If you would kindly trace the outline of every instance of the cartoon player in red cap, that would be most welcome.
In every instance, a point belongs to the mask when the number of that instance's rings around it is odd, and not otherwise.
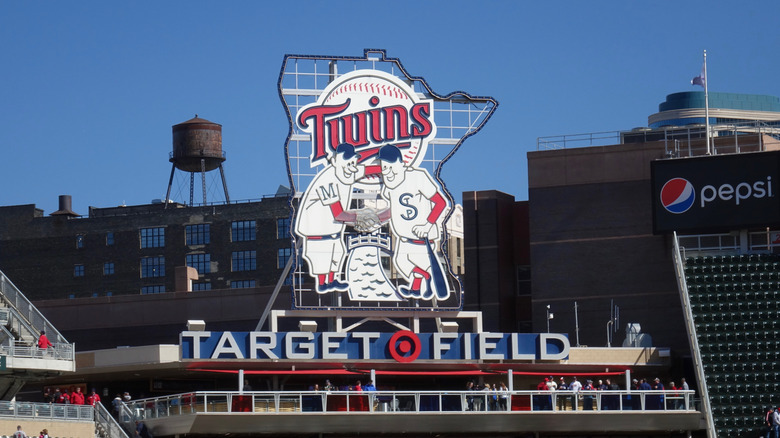
[[[352,192],[352,185],[366,174],[366,167],[358,164],[360,157],[352,145],[344,143],[338,146],[329,164],[315,176],[300,201],[295,227],[295,233],[303,238],[303,256],[308,262],[310,275],[316,279],[316,291],[323,294],[332,291],[348,291],[349,284],[336,279],[336,273],[340,273],[345,257],[346,250],[343,238],[345,224],[355,225],[359,213],[349,210]],[[371,166],[370,172],[378,173],[378,166]]]
[[[378,155],[381,165],[383,187],[381,194],[390,204],[390,225],[394,238],[394,265],[411,284],[399,286],[398,292],[402,297],[429,299],[435,296],[439,299],[446,299],[450,294],[438,260],[431,247],[430,240],[438,240],[440,236],[440,227],[444,217],[443,213],[449,206],[439,187],[433,180],[425,169],[409,167],[404,163],[401,151],[394,145],[387,145],[380,148]],[[426,285],[423,291],[423,279]]]

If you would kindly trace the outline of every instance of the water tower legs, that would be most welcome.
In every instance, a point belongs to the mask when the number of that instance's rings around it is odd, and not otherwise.
[[[224,191],[226,203],[230,204],[230,202],[226,180],[224,169],[222,163],[220,163],[219,166],[220,173],[222,181]]]

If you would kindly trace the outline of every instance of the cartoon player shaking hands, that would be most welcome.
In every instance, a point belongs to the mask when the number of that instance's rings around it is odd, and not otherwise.
[[[429,240],[438,240],[440,236],[440,227],[444,212],[449,206],[439,187],[425,169],[408,167],[404,162],[401,151],[395,145],[387,145],[380,148],[378,155],[381,165],[382,182],[384,186],[380,195],[389,202],[390,227],[394,237],[394,265],[410,283],[399,287],[398,291],[401,297],[431,299],[435,294],[438,299],[447,299],[449,292],[437,259],[430,246]]]
[[[305,192],[299,205],[295,228],[295,233],[303,238],[303,256],[308,262],[311,276],[316,278],[316,291],[323,294],[332,291],[348,291],[349,285],[336,278],[336,273],[340,273],[345,257],[346,250],[343,238],[345,224],[355,224],[358,219],[358,212],[348,210],[350,205],[353,184],[365,175],[366,167],[358,164],[360,156],[350,144],[341,144],[336,149],[328,165],[317,174]],[[378,166],[372,166],[372,172],[378,172]]]

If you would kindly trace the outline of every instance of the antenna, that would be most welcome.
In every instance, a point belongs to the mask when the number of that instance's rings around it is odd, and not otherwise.
[[[579,334],[578,313],[578,303],[575,301],[574,305],[575,321],[576,346],[579,347],[580,345],[579,338]]]

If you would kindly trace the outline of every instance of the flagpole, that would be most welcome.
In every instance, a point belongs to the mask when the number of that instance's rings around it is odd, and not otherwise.
[[[707,144],[706,151],[707,155],[712,155],[713,149],[715,148],[711,148],[710,133],[709,116],[708,93],[707,66],[707,54],[705,49],[703,52],[704,62],[703,66],[704,80],[705,104],[705,113],[706,135],[706,140]]]

